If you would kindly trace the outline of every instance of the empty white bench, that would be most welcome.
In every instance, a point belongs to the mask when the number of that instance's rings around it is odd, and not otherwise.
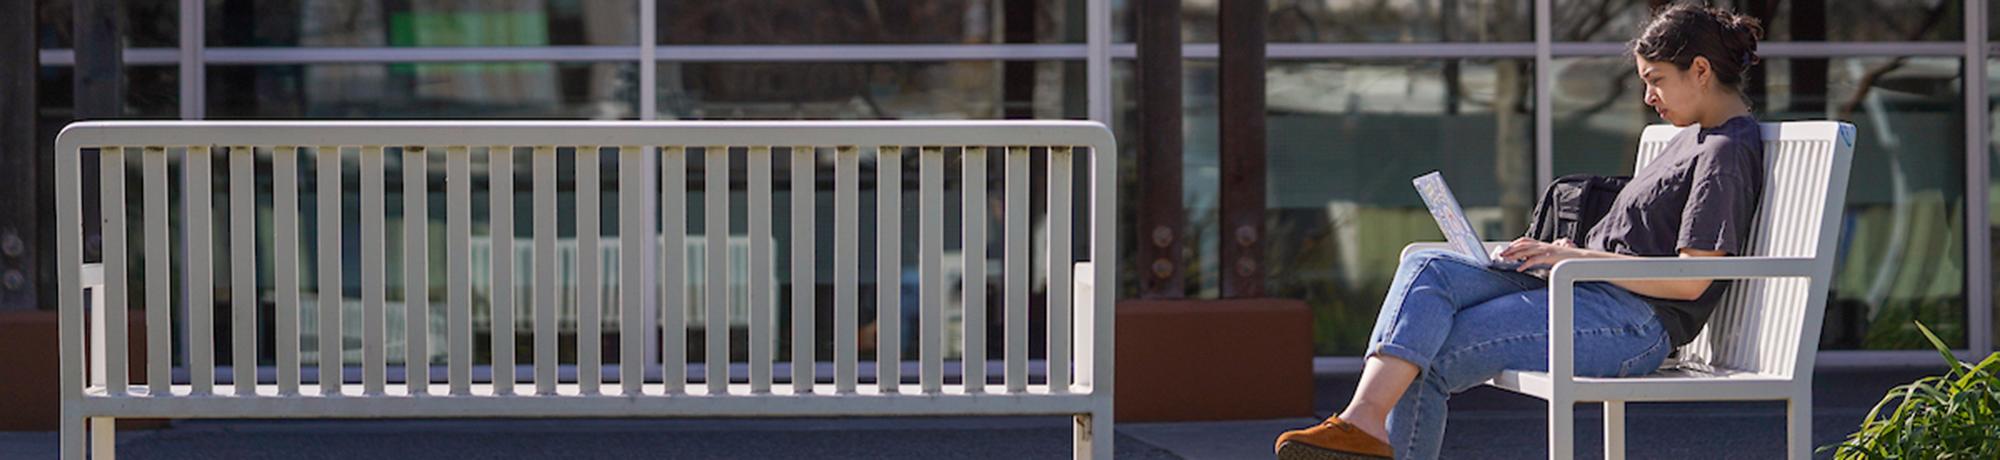
[[[1659,258],[1639,260],[1574,260],[1558,263],[1550,273],[1550,372],[1507,371],[1488,384],[1549,401],[1549,457],[1563,459],[1573,458],[1575,402],[1604,402],[1606,458],[1624,458],[1624,402],[1775,400],[1788,402],[1786,447],[1790,459],[1811,458],[1811,382],[1827,293],[1830,285],[1855,136],[1852,124],[1818,121],[1763,124],[1766,176],[1764,193],[1745,255],[1735,258]],[[1662,278],[1735,279],[1702,332],[1656,373],[1634,378],[1574,377],[1574,314],[1570,292],[1576,282],[1622,279],[1658,279]],[[1682,128],[1657,124],[1644,131],[1635,165],[1643,169]],[[1435,242],[1407,245],[1404,254],[1420,249],[1445,247]],[[1507,242],[1487,242],[1489,249]]]
[[[1109,131],[1092,122],[438,122],[86,122],[69,125],[58,138],[56,198],[60,295],[62,456],[112,455],[115,418],[706,417],[1028,415],[1073,415],[1076,458],[1111,457],[1113,268],[1091,263],[1115,260],[1116,151]],[[789,184],[814,184],[831,169],[833,213],[815,216],[815,193],[790,193],[790,221],[831,223],[834,248],[814,248],[816,224],[791,226],[789,272],[804,294],[792,296],[792,329],[779,328],[776,308],[749,308],[747,362],[730,371],[727,257],[707,258],[704,305],[683,305],[682,264],[687,238],[705,238],[706,248],[725,248],[732,214],[746,218],[750,234],[772,236],[774,171],[789,172]],[[1004,198],[1004,305],[987,306],[983,283],[966,283],[961,383],[946,382],[943,268],[947,158],[955,159],[963,190],[987,191],[990,174],[1005,173],[993,194]],[[577,246],[602,246],[600,220],[618,228],[616,325],[661,325],[661,335],[620,333],[620,361],[648,366],[605,365],[600,344],[609,308],[598,289],[576,289],[576,360],[558,363],[557,229],[574,225]],[[922,318],[918,331],[902,331],[897,321],[880,322],[875,379],[864,380],[857,348],[857,315],[867,307],[897,319],[900,263],[878,264],[877,305],[859,305],[860,239],[876,238],[878,260],[902,261],[902,227],[917,226]],[[1046,176],[1047,342],[1045,379],[1029,380],[1030,175]],[[428,295],[390,303],[386,272],[401,263],[408,286],[444,285],[445,366],[401,366],[388,363],[387,315],[404,314],[406,362],[428,361]],[[445,256],[442,280],[430,279],[428,218],[407,219],[391,229],[385,208],[385,157],[400,156],[402,184],[426,191],[403,196],[406,215],[425,215],[431,192],[443,191]],[[487,208],[490,244],[511,247],[515,218],[532,221],[533,265],[497,250],[474,272],[469,254],[475,206]],[[472,273],[490,275],[491,361],[474,363]],[[344,268],[359,272],[361,331],[343,331],[343,308],[300,308],[351,303],[338,288],[318,289],[315,302],[301,302],[301,282],[341,287]],[[101,265],[82,260],[83,189],[100,186],[103,236]],[[903,190],[912,183],[918,203],[901,203],[903,193],[878,193],[876,209],[897,211],[914,204],[918,222],[906,225],[901,212],[872,213],[880,231],[861,234],[863,188]],[[705,309],[705,363],[688,366],[685,309]],[[495,193],[475,202],[474,181],[496,190],[516,190],[517,162],[526,165],[533,211],[516,214],[515,193]],[[705,229],[688,229],[689,160],[699,158]],[[1005,321],[1003,366],[988,385],[985,323]],[[521,302],[530,305],[533,357],[515,357],[514,310]],[[147,331],[144,356],[127,356],[127,305],[140,305]],[[573,250],[579,286],[602,284],[600,251]],[[231,331],[214,331],[216,276],[229,274]],[[749,274],[774,272],[772,238],[750,238]],[[832,310],[833,357],[814,356],[816,309]],[[259,357],[258,298],[269,299],[275,356]],[[771,276],[750,276],[749,305],[776,305],[779,291]],[[922,350],[912,384],[904,384],[902,334],[918,334]],[[341,217],[344,199],[360,208],[358,247],[343,247]],[[958,221],[986,223],[986,193],[964,193]],[[615,165],[618,206],[604,207],[602,165]],[[259,192],[269,195],[269,241],[256,239]],[[182,206],[169,206],[169,162],[180,162]],[[514,271],[532,271],[532,298],[513,298]],[[815,276],[833,279],[833,305],[815,305]],[[985,279],[985,252],[966,252],[966,277]],[[342,336],[360,338],[360,362],[322,351],[342,348]],[[986,247],[986,225],[962,227],[966,247]],[[774,362],[779,334],[790,334],[792,363]],[[101,176],[82,177],[86,151],[97,152]],[[1072,233],[1088,228],[1087,250],[1072,255]],[[386,234],[407,234],[402,252],[387,253]],[[135,358],[145,364],[143,385],[125,371]],[[743,206],[731,206],[732,174],[739,176]],[[316,218],[317,234],[309,241],[301,224],[309,211]],[[563,193],[574,193],[574,214],[558,213]],[[276,364],[263,382],[254,370],[264,357]],[[269,261],[270,286],[257,282],[259,260]],[[559,163],[575,169],[573,184],[558,181]],[[172,222],[177,222],[185,253],[174,253]],[[358,177],[358,194],[341,190],[343,177]],[[318,355],[317,367],[301,367],[304,348]],[[815,263],[829,257],[835,273],[814,273]],[[302,262],[316,266],[316,280],[301,279]],[[219,364],[216,351],[223,344],[239,345]],[[360,265],[350,268],[339,255],[355,251]],[[143,266],[143,281],[128,287],[133,268]],[[176,279],[187,287],[179,300],[169,296]],[[810,364],[829,358],[831,377]],[[864,178],[863,159],[882,166]],[[1005,166],[989,173],[989,156]],[[177,343],[186,362],[173,364]],[[210,260],[224,247],[230,260]],[[902,178],[908,162],[918,177]],[[144,198],[127,205],[128,190]],[[127,223],[128,205],[141,217]]]

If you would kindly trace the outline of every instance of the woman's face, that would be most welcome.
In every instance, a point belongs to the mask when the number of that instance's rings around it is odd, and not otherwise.
[[[1705,74],[1707,63],[1704,58],[1697,57],[1688,69],[1681,69],[1668,61],[1653,61],[1641,57],[1635,58],[1638,76],[1644,84],[1644,102],[1657,112],[1664,121],[1676,126],[1686,126],[1700,121],[1706,87],[1700,83]]]

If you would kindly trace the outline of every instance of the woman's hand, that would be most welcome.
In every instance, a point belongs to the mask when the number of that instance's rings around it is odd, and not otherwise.
[[[1598,258],[1601,253],[1576,247],[1569,239],[1559,239],[1553,242],[1543,242],[1531,238],[1523,237],[1514,241],[1500,252],[1498,256],[1501,260],[1517,261],[1521,263],[1515,270],[1523,272],[1535,269],[1550,267],[1564,260],[1584,258]]]

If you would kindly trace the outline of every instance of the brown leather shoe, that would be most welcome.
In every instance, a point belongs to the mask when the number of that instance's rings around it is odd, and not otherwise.
[[[1320,424],[1306,429],[1288,431],[1277,438],[1275,446],[1277,457],[1282,460],[1381,460],[1394,459],[1392,447],[1335,416],[1329,418]]]

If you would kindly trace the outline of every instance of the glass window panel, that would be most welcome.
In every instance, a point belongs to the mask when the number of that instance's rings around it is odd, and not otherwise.
[[[1838,264],[1822,339],[1825,349],[1924,349],[1928,346],[1911,321],[1922,321],[1954,346],[1965,346],[1963,223],[1963,123],[1959,60],[1952,58],[1868,58],[1770,59],[1761,68],[1763,85],[1751,87],[1756,108],[1763,120],[1839,119],[1854,123],[1859,130]],[[1554,110],[1556,173],[1630,174],[1639,130],[1658,119],[1642,104],[1640,84],[1623,58],[1559,59]]]
[[[638,35],[637,0],[548,1],[542,0],[419,0],[397,1],[373,0],[335,1],[283,0],[279,1],[211,0],[206,9],[208,46],[217,47],[533,46],[542,45],[636,45]]]
[[[789,119],[812,118],[853,119],[909,119],[1082,118],[1086,116],[1082,61],[954,61],[942,62],[661,63],[658,72],[658,103],[661,119]]]
[[[179,117],[178,68],[174,66],[126,66],[122,69],[125,105],[120,118],[159,118],[170,119]],[[59,129],[74,118],[74,66],[42,66],[38,76],[37,93],[40,116],[44,125]]]
[[[636,65],[620,63],[572,63],[510,62],[506,63],[350,64],[251,66],[210,66],[208,70],[208,114],[214,118],[540,118],[637,119]]]
[[[659,68],[659,106],[661,119],[990,119],[1003,118],[1080,119],[1086,116],[1082,61],[958,61],[938,62],[662,63]],[[817,266],[814,291],[792,291],[789,261],[792,225],[790,213],[789,153],[780,147],[775,162],[772,225],[778,287],[777,316],[784,323],[791,316],[791,295],[818,295],[825,309],[833,292],[834,272],[853,269],[857,276],[863,344],[858,348],[863,359],[872,359],[875,310],[877,240],[865,237],[857,242],[858,259],[850,266],[837,265],[830,255],[835,246],[834,168],[830,151],[822,149],[816,169],[815,201]],[[903,278],[887,281],[901,284],[904,302],[902,318],[904,360],[916,360],[920,349],[916,332],[919,246],[918,163],[914,149],[903,152],[902,260]],[[948,261],[962,253],[960,152],[946,149],[943,250]],[[861,150],[858,231],[864,235],[875,235],[878,192],[872,179],[880,165],[872,148]],[[699,151],[689,150],[688,231],[697,234],[702,231],[702,162]],[[816,338],[817,360],[833,360],[831,309],[821,311]],[[1000,230],[996,222],[987,230],[992,253],[988,295],[998,296]],[[998,154],[989,154],[990,187],[1000,186],[1001,168]],[[731,215],[731,231],[741,234],[748,221],[741,212]],[[961,343],[948,339],[946,356],[957,356]],[[729,199],[740,204],[745,191],[734,188]],[[779,346],[779,359],[789,359],[789,342]],[[948,332],[957,330],[960,318],[946,318]],[[957,266],[947,261],[946,277],[956,276]],[[739,345],[730,351],[741,360],[746,351]],[[745,164],[743,154],[735,153],[734,168]],[[955,288],[946,303],[959,302]],[[1001,209],[1002,204],[989,204],[989,212]],[[988,298],[989,305],[998,305],[998,297]],[[988,337],[1002,337],[996,328]]]
[[[135,48],[174,47],[179,43],[178,2],[171,0],[131,0],[122,2],[126,18],[126,46]],[[74,0],[35,0],[38,26],[38,47],[42,49],[66,49],[74,46]]]
[[[1488,42],[1533,41],[1532,2],[1507,0],[1282,0],[1271,2],[1266,35],[1271,42],[1356,42],[1360,43],[1399,42]],[[1219,1],[1215,0],[1183,0],[1182,37],[1184,42],[1218,42]],[[1113,1],[1114,40],[1126,43],[1136,40],[1132,27],[1136,12],[1132,2]]]
[[[2000,59],[1994,59],[1987,62],[1989,116],[1988,121],[1989,144],[1988,149],[1989,182],[1986,192],[1988,196],[1988,223],[1990,240],[2000,242],[2000,239],[1992,239],[1996,235],[2000,235],[2000,97],[1996,97],[1993,90],[2000,87]],[[2000,343],[2000,298],[1996,298],[1993,305],[1987,307],[1996,311],[1992,316],[1994,323],[1994,343]],[[1989,244],[1989,250],[1994,252],[1983,256],[1990,257],[1996,263],[2000,263],[2000,244]],[[2000,270],[1992,270],[1990,286],[2000,286]]]
[[[1084,39],[1084,0],[1056,0],[1008,1],[992,0],[958,1],[906,0],[847,1],[801,0],[661,0],[658,6],[659,44],[727,44],[932,43],[936,44],[999,43],[1081,43]]]
[[[1532,60],[1441,60],[1298,62],[1273,63],[1267,73],[1269,161],[1268,210],[1271,222],[1267,287],[1273,296],[1305,299],[1315,311],[1315,353],[1322,355],[1359,355],[1363,349],[1402,246],[1410,242],[1443,240],[1436,225],[1406,179],[1433,169],[1443,170],[1482,236],[1497,238],[1522,233],[1534,200]]]
[[[1958,0],[1735,0],[1711,2],[1739,12],[1753,15],[1764,21],[1768,41],[1943,41],[1960,40],[1963,36],[1962,3]],[[1556,39],[1560,41],[1627,41],[1638,33],[1649,12],[1650,0],[1554,0]]]
[[[1639,32],[1640,28],[1650,15],[1650,0],[1552,0],[1554,29],[1551,33],[1555,41],[1598,41],[1621,42],[1630,40]]]

